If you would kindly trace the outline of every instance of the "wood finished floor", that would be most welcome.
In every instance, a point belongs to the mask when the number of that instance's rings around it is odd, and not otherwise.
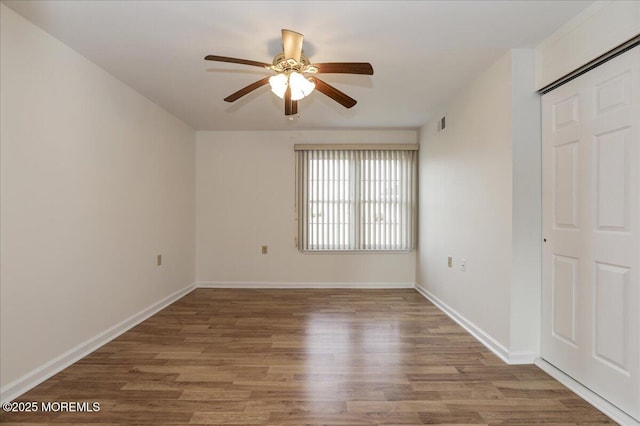
[[[102,409],[96,413],[1,414],[2,423],[203,424],[292,425],[544,424],[605,424],[613,422],[535,366],[507,366],[414,290],[250,290],[198,289],[22,396],[19,401],[98,401]]]

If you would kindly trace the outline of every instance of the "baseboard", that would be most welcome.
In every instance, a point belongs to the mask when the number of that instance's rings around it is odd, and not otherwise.
[[[623,426],[640,426],[640,421],[636,420],[624,412],[583,385],[576,381],[554,366],[541,358],[535,359],[535,365],[568,388],[590,404],[616,422]]]
[[[415,288],[415,283],[399,283],[377,282],[357,282],[353,283],[349,282],[258,282],[236,281],[198,281],[195,285],[199,288],[225,288],[248,289],[394,289]]]
[[[534,352],[521,351],[519,352],[509,352],[507,363],[513,365],[534,364],[539,355],[538,353]]]
[[[140,323],[190,292],[196,287],[194,283],[168,296],[145,309],[82,343],[14,381],[0,388],[0,399],[2,403],[11,401],[94,351]]]
[[[498,357],[506,363],[514,365],[521,364],[533,364],[538,355],[531,352],[509,352],[509,350],[486,332],[445,303],[422,286],[416,284],[415,289],[427,299],[446,314],[452,319],[466,330]]]

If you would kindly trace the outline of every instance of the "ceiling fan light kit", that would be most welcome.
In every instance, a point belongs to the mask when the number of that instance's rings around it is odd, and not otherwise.
[[[269,78],[269,82],[272,92],[282,99],[284,99],[287,87],[291,87],[291,98],[293,101],[297,101],[309,95],[315,89],[315,82],[310,78],[305,77],[298,72],[294,71],[287,73],[279,73]]]
[[[297,102],[312,93],[315,89],[347,108],[352,107],[358,102],[344,93],[315,76],[309,77],[304,74],[333,73],[373,75],[373,69],[370,63],[332,63],[312,64],[307,57],[302,54],[303,35],[290,30],[282,29],[283,52],[275,56],[271,65],[263,62],[213,55],[206,56],[205,60],[233,63],[260,67],[275,72],[275,75],[261,79],[247,86],[228,96],[224,100],[228,102],[232,102],[269,83],[272,93],[285,101],[285,116],[292,116],[298,113]]]

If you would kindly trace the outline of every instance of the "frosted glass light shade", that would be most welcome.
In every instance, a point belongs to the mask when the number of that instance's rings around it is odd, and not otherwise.
[[[292,100],[299,100],[310,94],[314,90],[315,84],[307,79],[301,74],[296,72],[292,72],[289,77],[289,84],[291,88],[291,96]]]
[[[283,98],[288,84],[287,80],[287,76],[284,74],[278,74],[269,78],[269,83],[271,87],[272,92],[278,96],[278,97]]]
[[[301,99],[310,94],[315,88],[315,83],[306,78],[301,74],[297,72],[293,72],[288,75],[281,73],[269,78],[269,82],[271,87],[272,92],[282,99],[284,97],[287,86],[291,86],[291,99],[296,101]]]

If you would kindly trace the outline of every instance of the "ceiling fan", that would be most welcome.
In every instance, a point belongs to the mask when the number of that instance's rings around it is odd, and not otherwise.
[[[322,63],[312,64],[302,52],[303,34],[282,28],[282,36],[283,52],[275,56],[271,64],[255,61],[222,56],[210,55],[206,56],[205,60],[233,63],[260,67],[269,70],[276,71],[275,75],[261,79],[224,98],[228,102],[233,102],[253,91],[265,85],[269,84],[273,93],[284,100],[284,110],[285,116],[297,115],[298,109],[298,101],[308,95],[315,89],[329,97],[347,108],[353,107],[357,101],[331,85],[316,77],[316,74],[327,73],[358,74],[373,75],[373,69],[371,63],[356,62],[334,63]]]

